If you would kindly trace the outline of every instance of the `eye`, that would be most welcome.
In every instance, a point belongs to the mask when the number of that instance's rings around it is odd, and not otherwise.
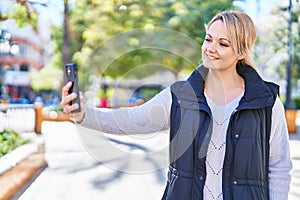
[[[207,42],[211,42],[212,40],[209,38],[205,38],[206,43]]]
[[[220,43],[220,46],[224,47],[228,47],[229,45],[225,43]]]

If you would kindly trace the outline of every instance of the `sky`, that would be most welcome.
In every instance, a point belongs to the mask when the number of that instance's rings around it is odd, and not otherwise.
[[[255,22],[263,15],[270,13],[272,6],[273,8],[275,4],[276,5],[279,0],[245,0],[245,2],[237,1],[238,2],[234,3],[244,10],[253,20]],[[259,4],[257,4],[257,1],[259,1]]]
[[[34,6],[37,11],[41,16],[41,14],[47,16],[47,21],[48,19],[51,24],[60,24],[62,21],[63,5],[63,1],[61,0],[30,0],[30,2],[34,4]]]

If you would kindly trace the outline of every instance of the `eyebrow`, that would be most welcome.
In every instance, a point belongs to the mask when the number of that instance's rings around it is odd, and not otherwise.
[[[226,38],[219,38],[219,40],[225,40],[230,43],[232,43]],[[205,34],[208,35],[210,37],[211,37],[213,36],[208,33]]]

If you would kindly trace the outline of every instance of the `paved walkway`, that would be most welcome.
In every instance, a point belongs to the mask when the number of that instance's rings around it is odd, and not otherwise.
[[[292,177],[290,193],[289,194],[289,200],[299,200],[300,198],[300,189],[299,191],[300,185],[300,131],[298,126],[298,133],[294,135],[290,135],[290,141],[291,155],[293,166],[293,168],[291,172]]]
[[[156,200],[161,199],[165,185],[166,179],[166,164],[164,159],[166,159],[165,151],[168,143],[168,138],[167,133],[162,133],[144,136],[145,137],[133,136],[105,136],[94,131],[82,128],[77,128],[72,124],[68,122],[43,122],[43,134],[45,141],[46,159],[48,163],[48,167],[38,176],[22,195],[13,199],[28,200],[75,200],[79,199],[100,200],[133,200],[137,199],[150,200]],[[300,199],[300,191],[296,188],[300,188],[300,138],[299,133],[290,136],[291,152],[294,167],[292,173],[292,181],[289,199],[294,200]],[[160,152],[153,156],[152,152]],[[111,148],[117,146],[117,150]]]
[[[98,145],[97,151],[106,151],[106,148],[101,149],[103,142],[107,143],[108,139],[101,134],[82,128],[79,130],[72,124],[68,122],[43,122],[43,133],[45,141],[46,159],[48,163],[48,167],[41,173],[31,185],[18,199],[23,200],[79,200],[83,199],[94,200],[130,200],[139,199],[148,200],[161,199],[166,181],[166,166],[161,166],[150,159],[145,159],[146,165],[144,166],[148,172],[137,169],[138,173],[134,173],[135,168],[130,166],[135,163],[131,163],[127,156],[121,157],[117,153],[112,156],[110,151],[104,152],[107,156],[103,158],[97,158],[93,157],[88,151],[94,151],[93,146]],[[110,141],[116,145],[123,151],[142,155],[168,144],[168,138],[166,133],[161,133],[156,135],[149,135],[150,138],[144,138],[121,136],[109,137]],[[101,159],[102,163],[97,161]],[[125,172],[130,170],[130,173]],[[156,170],[158,168],[162,169]]]

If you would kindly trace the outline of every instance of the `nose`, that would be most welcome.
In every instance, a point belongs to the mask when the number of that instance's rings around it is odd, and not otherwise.
[[[208,52],[216,52],[216,43],[215,45],[212,41],[211,43],[207,44],[207,48],[206,48]]]

